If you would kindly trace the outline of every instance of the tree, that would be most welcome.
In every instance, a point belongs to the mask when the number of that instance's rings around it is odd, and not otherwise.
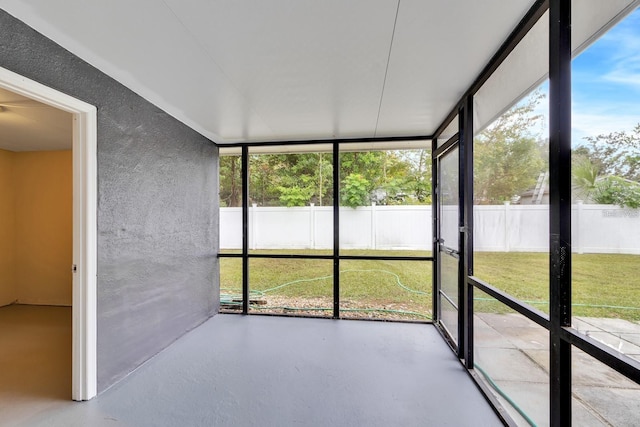
[[[622,131],[585,138],[586,143],[573,151],[572,172],[575,191],[579,197],[600,204],[613,204],[635,208],[640,207],[640,143],[640,123],[630,132]]]
[[[360,174],[351,173],[343,180],[342,185],[343,185],[341,197],[341,205],[348,206],[354,208],[368,204],[370,191],[369,190],[370,182]]]
[[[280,194],[278,190],[279,186],[282,186],[282,169],[286,167],[283,162],[284,155],[251,155],[249,159],[249,195],[251,203],[256,203],[262,206],[274,206],[279,205],[279,198]]]
[[[240,156],[234,155],[236,156],[221,156],[219,160],[219,172],[220,180],[219,197],[221,206],[232,207],[237,207],[241,206],[242,198],[242,193],[241,160]]]
[[[328,205],[333,205],[333,167],[330,154],[318,153],[318,166],[315,170],[317,181],[317,188],[316,199],[319,206]]]
[[[381,151],[347,152],[340,152],[340,175],[345,178],[341,183],[341,193],[347,191],[352,193],[346,199],[355,204],[353,191],[359,191],[362,196],[358,202],[362,205],[369,204],[372,192],[383,196],[375,201],[382,204],[424,203],[430,200],[431,188],[431,158],[429,150],[379,150]],[[294,154],[251,154],[249,160],[249,201],[264,206],[303,206],[313,203],[319,206],[333,205],[333,166],[331,153],[296,153]],[[240,156],[224,156],[220,162],[220,200],[222,206],[241,206],[241,167]]]
[[[431,191],[432,187],[431,182],[432,177],[431,160],[431,154],[430,150],[425,149],[421,149],[416,151],[398,151],[398,157],[409,166],[402,184],[403,190],[412,196],[413,202],[422,203],[431,203]],[[407,202],[411,203],[411,199]]]
[[[302,206],[306,206],[311,197],[311,192],[309,188],[302,188],[298,186],[294,186],[292,187],[277,187],[281,194],[280,195],[279,200],[284,203],[284,206],[289,207]]]
[[[587,157],[580,155],[573,158],[572,173],[574,188],[574,192],[577,196],[589,201],[599,204],[613,204],[625,207],[636,208],[640,207],[640,184],[636,182],[617,176],[601,176],[597,166]]]
[[[602,134],[595,137],[585,137],[586,143],[581,149],[587,155],[591,161],[603,175],[607,175],[616,176],[638,182],[640,179],[640,124],[639,122],[630,133],[623,131],[606,134]]]
[[[300,154],[287,154],[282,157],[282,166],[279,170],[280,185],[278,189],[280,193],[279,201],[287,202],[286,206],[303,206],[313,202],[320,206],[333,203],[332,172],[331,156],[323,153],[302,153]],[[290,204],[294,201],[293,197],[297,200],[296,204]]]
[[[381,151],[371,151],[367,152],[342,152],[340,155],[340,175],[343,177],[348,177],[352,175],[360,175],[367,183],[367,192],[370,192],[379,187],[383,184],[387,177],[388,170],[388,166],[385,152]]]
[[[532,187],[540,173],[546,168],[546,160],[544,156],[546,142],[533,133],[532,129],[542,120],[541,116],[534,113],[536,105],[541,101],[543,95],[535,91],[528,99],[510,109],[502,115],[486,129],[477,136],[474,141],[474,193],[475,202],[479,204],[494,204],[506,201]]]
[[[572,169],[573,191],[575,195],[584,200],[590,200],[594,194],[596,192],[599,172],[598,168],[591,162],[589,158],[581,154],[574,154],[572,160]]]
[[[617,176],[607,176],[598,181],[596,185],[596,190],[592,199],[599,204],[614,204],[623,207],[636,208],[640,208],[640,184]]]
[[[346,152],[341,154],[340,163],[340,174],[347,177],[353,174],[359,175],[367,181],[367,195],[376,192],[386,195],[376,202],[383,204],[405,204],[415,202],[423,203],[430,200],[431,190],[431,158],[429,150],[423,149],[419,150],[387,150],[363,152]],[[342,191],[345,192],[344,185]]]

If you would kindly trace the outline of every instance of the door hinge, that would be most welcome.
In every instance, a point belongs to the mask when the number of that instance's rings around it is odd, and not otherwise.
[[[72,266],[72,272],[75,273],[77,272],[77,266],[78,265],[74,264]]]

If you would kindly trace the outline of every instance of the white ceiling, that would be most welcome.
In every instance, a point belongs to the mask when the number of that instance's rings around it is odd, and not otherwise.
[[[12,151],[68,150],[72,148],[72,114],[63,111],[0,88],[0,149]]]
[[[417,135],[433,132],[529,8],[534,0],[253,0],[121,0],[97,1],[75,0],[0,0],[1,7],[198,131],[217,142]]]

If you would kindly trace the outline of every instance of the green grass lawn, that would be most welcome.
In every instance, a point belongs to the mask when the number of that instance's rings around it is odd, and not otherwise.
[[[341,307],[345,316],[425,319],[430,317],[431,301],[431,262],[413,261],[341,260]],[[573,314],[577,316],[607,317],[640,321],[640,255],[581,254],[573,254]],[[252,306],[256,310],[268,310],[272,307],[290,307],[304,312],[314,307],[317,315],[331,315],[333,282],[332,278],[333,264],[330,260],[250,259],[250,286],[253,299],[267,303],[263,306]],[[548,313],[548,253],[492,253],[480,252],[475,254],[475,275],[498,288],[503,290],[543,311]],[[222,295],[241,294],[241,259],[221,258],[221,291]],[[502,308],[499,303],[486,301],[486,295],[477,294],[476,311],[501,312]],[[425,256],[424,252],[397,251],[344,251],[345,254],[371,255],[394,254]],[[310,251],[291,251],[295,253],[313,253]],[[259,253],[275,253],[275,251],[259,251]]]
[[[573,316],[610,317],[640,321],[640,255],[600,254],[573,254],[572,259],[573,280],[572,285]],[[476,276],[543,311],[548,313],[549,278],[548,267],[548,254],[542,253],[476,253],[475,258],[474,272]]]

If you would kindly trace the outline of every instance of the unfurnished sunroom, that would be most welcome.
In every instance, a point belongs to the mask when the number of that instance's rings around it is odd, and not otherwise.
[[[206,2],[202,1],[56,2],[0,0],[0,334],[6,342],[0,360],[14,367],[0,389],[0,418],[25,425],[78,425],[111,419],[130,424],[317,425],[408,424],[637,425],[640,359],[640,214],[640,105],[637,100],[640,14],[637,1],[544,1]],[[62,179],[64,197],[44,188]],[[49,221],[65,208],[65,229]],[[38,298],[30,297],[34,276],[40,277]],[[39,407],[32,397],[48,394]],[[56,351],[43,347],[45,336]]]

